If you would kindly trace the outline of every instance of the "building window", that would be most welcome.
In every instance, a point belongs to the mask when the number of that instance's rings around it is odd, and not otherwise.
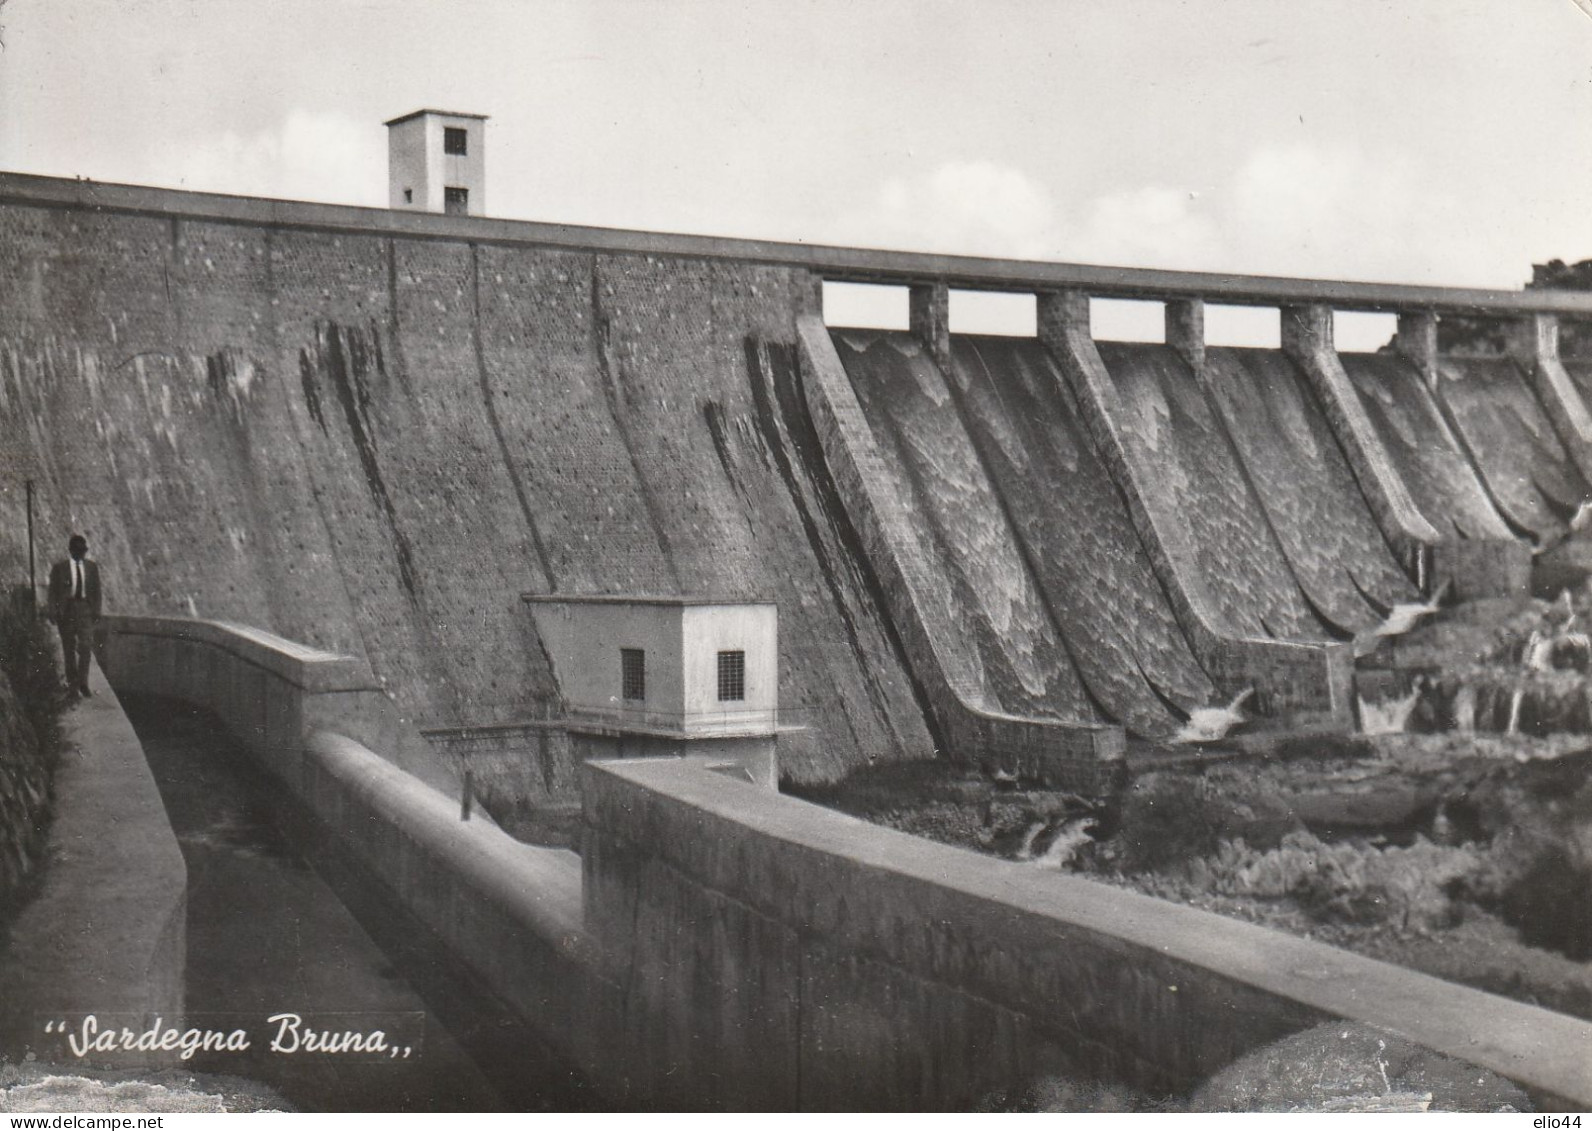
[[[718,700],[722,702],[727,701],[743,701],[745,697],[745,652],[738,651],[720,651],[717,655],[717,666]]]
[[[467,155],[467,132],[464,128],[444,127],[444,153],[452,155]]]
[[[448,214],[468,214],[468,188],[450,186],[444,188],[444,211]]]
[[[413,203],[413,192],[412,188],[404,188],[403,193],[405,203]]]
[[[621,668],[622,698],[627,701],[645,701],[645,654],[643,649],[621,648]]]

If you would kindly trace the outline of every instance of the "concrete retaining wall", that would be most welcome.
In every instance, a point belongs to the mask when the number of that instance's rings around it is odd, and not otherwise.
[[[500,803],[509,808],[570,808],[579,806],[578,767],[580,756],[563,724],[547,720],[530,720],[484,727],[428,729],[421,733],[460,779],[467,770],[472,776],[474,795],[488,805]]]
[[[418,735],[405,735],[390,701],[372,683],[362,661],[314,650],[241,626],[140,617],[108,617],[107,672],[120,690],[172,696],[217,715],[233,736],[295,795],[357,861],[385,882],[403,906],[437,934],[550,1044],[587,1064],[597,1059],[606,1028],[587,1017],[604,997],[590,941],[582,930],[580,862],[572,852],[519,844],[487,820],[461,821],[457,791]]]
[[[606,971],[624,987],[627,1025],[618,1053],[650,1048],[631,1083],[650,1102],[779,1109],[956,1109],[992,1088],[1048,1072],[1114,1078],[1160,1089],[1184,1090],[1251,1048],[1329,1016],[1352,1018],[1392,1029],[1427,1047],[1476,1063],[1580,1107],[1592,1101],[1592,1025],[1281,933],[1089,881],[937,845],[670,761],[590,764],[583,770],[587,832],[583,854],[587,930],[600,944]]]

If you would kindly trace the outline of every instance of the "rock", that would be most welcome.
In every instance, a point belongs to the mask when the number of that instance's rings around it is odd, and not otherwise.
[[[1355,783],[1336,789],[1299,792],[1291,798],[1292,812],[1310,828],[1338,830],[1385,830],[1410,824],[1436,804],[1436,790],[1411,784],[1376,780],[1368,783]]]
[[[1325,1023],[1249,1053],[1209,1079],[1193,1095],[1189,1110],[1197,1112],[1250,1111],[1254,1112],[1420,1110],[1423,1104],[1433,1111],[1468,1112],[1531,1111],[1529,1099],[1518,1086],[1496,1073],[1422,1047],[1389,1031],[1345,1020]]]

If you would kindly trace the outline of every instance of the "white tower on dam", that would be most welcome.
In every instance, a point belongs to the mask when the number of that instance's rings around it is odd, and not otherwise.
[[[423,109],[384,122],[389,131],[390,208],[477,216],[485,214],[484,155],[484,115]]]

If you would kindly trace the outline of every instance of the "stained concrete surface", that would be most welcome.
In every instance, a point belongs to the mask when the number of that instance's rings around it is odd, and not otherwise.
[[[1331,640],[1332,634],[1310,609],[1214,406],[1188,366],[1170,347],[1103,341],[1097,348],[1125,406],[1124,443],[1142,468],[1153,469],[1155,492],[1145,503],[1156,512],[1154,521],[1188,531],[1202,578],[1225,624],[1245,635],[1304,640]]]
[[[1436,389],[1499,511],[1542,544],[1552,544],[1564,535],[1566,523],[1583,501],[1592,500],[1592,490],[1566,452],[1520,368],[1511,359],[1440,357]]]
[[[882,452],[895,494],[914,518],[921,537],[933,547],[932,561],[940,563],[941,583],[954,594],[947,606],[962,616],[960,645],[977,656],[990,702],[1009,713],[1098,721],[1077,669],[1024,556],[995,485],[989,479],[959,417],[944,378],[929,353],[906,333],[839,330],[830,335]]]
[[[1119,492],[1092,446],[1070,389],[1041,343],[1027,339],[952,335],[950,386],[965,426],[997,490],[1027,564],[1035,576],[1090,695],[1113,717],[1136,733],[1165,738],[1182,722],[1163,702],[1163,695],[1185,711],[1209,702],[1216,693],[1183,636]]]
[[[1421,514],[1446,538],[1456,535],[1463,539],[1509,539],[1513,535],[1492,502],[1459,441],[1447,425],[1438,404],[1411,363],[1394,355],[1343,353],[1339,358],[1366,412]]]
[[[1312,607],[1337,629],[1356,632],[1375,626],[1382,619],[1372,601],[1384,608],[1418,598],[1414,588],[1395,558],[1312,391],[1291,360],[1274,350],[1209,348],[1203,377],[1286,557]]]

